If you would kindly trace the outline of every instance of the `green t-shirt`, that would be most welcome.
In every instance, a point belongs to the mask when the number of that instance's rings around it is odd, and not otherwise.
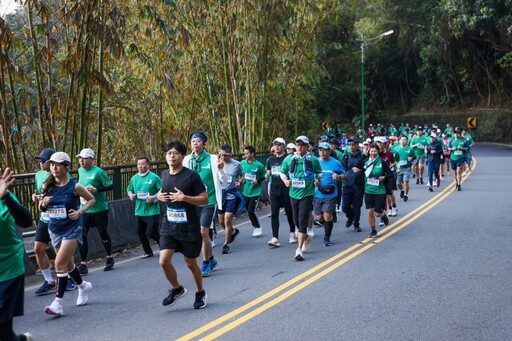
[[[308,153],[303,157],[299,157],[295,155],[290,155],[284,160],[280,170],[280,172],[286,175],[290,181],[290,197],[299,200],[309,196],[313,196],[315,191],[314,181],[316,177],[316,174],[321,174],[322,170],[318,159],[313,155]],[[311,169],[306,169],[305,164],[305,159],[310,157],[311,165]],[[291,174],[290,167],[293,159],[297,160],[296,161],[295,171]]]
[[[425,157],[425,150],[424,150],[427,145],[430,144],[429,138],[424,135],[420,137],[416,136],[411,139],[410,145],[419,145],[413,148],[416,157]]]
[[[245,181],[242,190],[242,194],[246,197],[259,197],[261,194],[261,183],[265,178],[266,171],[264,165],[256,159],[253,163],[250,163],[246,160],[242,160],[241,163],[243,175]],[[251,184],[252,180],[257,180],[258,184],[255,185]]]
[[[156,200],[151,204],[146,202],[146,199],[150,196],[154,196],[162,187],[162,179],[154,173],[150,171],[146,175],[142,176],[138,173],[131,178],[126,192],[131,192],[136,195],[135,206],[135,216],[152,216],[160,214],[160,204],[158,200]]]
[[[204,150],[203,150],[201,154],[197,156],[192,153],[190,157],[189,163],[186,167],[198,173],[204,184],[206,188],[209,200],[207,205],[213,205],[217,204],[216,193],[211,162],[211,155]],[[206,205],[199,205],[200,208]]]
[[[407,159],[410,157],[414,157],[415,155],[413,150],[410,146],[406,146],[404,147],[400,146],[400,147],[396,149],[395,159],[400,170],[409,168],[412,166],[412,162]]]
[[[17,235],[15,221],[7,206],[0,200],[0,282],[16,278],[24,274],[25,270],[23,256],[24,258],[24,244],[21,238]],[[19,202],[13,193],[8,193],[16,202]]]
[[[112,181],[106,172],[97,166],[95,165],[90,170],[86,170],[82,167],[78,168],[79,179],[79,183],[86,187],[90,185],[96,188],[103,187],[107,187],[112,185]],[[108,210],[108,205],[106,192],[97,192],[93,194],[95,201],[95,205],[91,208],[87,210],[87,213],[95,213],[103,211]],[[82,208],[85,204],[83,199],[81,199],[81,206]]]
[[[471,134],[467,133],[464,137],[466,139],[467,143],[467,147],[470,148],[470,147],[474,142],[474,140]]]
[[[378,157],[374,160],[368,159],[365,164],[365,170],[367,170],[373,163],[373,167],[368,177],[365,173],[365,194],[386,194],[385,182],[377,180],[379,177],[385,175],[383,170],[382,161],[380,157]]]
[[[35,182],[37,195],[42,193],[42,188],[45,182],[51,174],[50,172],[43,170],[41,170],[36,173],[35,178]],[[41,212],[39,220],[45,223],[49,223],[49,217],[47,213],[45,212]]]
[[[453,139],[451,143],[451,147],[452,149],[450,155],[450,159],[454,161],[456,161],[465,157],[465,151],[463,150],[457,149],[461,147],[466,147],[464,141],[461,139]]]

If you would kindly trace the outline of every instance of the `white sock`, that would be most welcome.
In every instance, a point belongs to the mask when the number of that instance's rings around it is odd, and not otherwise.
[[[41,269],[41,271],[44,277],[45,281],[47,281],[49,283],[55,282],[52,276],[50,268],[46,268],[48,269]]]

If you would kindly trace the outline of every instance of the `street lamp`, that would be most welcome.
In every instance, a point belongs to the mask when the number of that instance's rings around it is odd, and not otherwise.
[[[361,118],[361,127],[362,139],[365,140],[365,106],[364,101],[365,97],[364,72],[364,50],[365,42],[364,37],[362,31],[360,40],[361,44],[361,109],[362,113]],[[393,30],[389,30],[373,38],[366,40],[366,43],[375,41],[379,40],[384,37],[393,33]]]

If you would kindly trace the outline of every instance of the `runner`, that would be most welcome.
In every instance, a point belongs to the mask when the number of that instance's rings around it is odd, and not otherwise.
[[[32,224],[32,217],[28,209],[27,209],[20,204],[14,194],[8,190],[14,183],[13,173],[10,168],[6,168],[4,172],[0,169],[0,248],[2,254],[0,262],[0,340],[32,340],[32,335],[28,333],[16,335],[13,329],[13,320],[15,316],[24,316],[24,283],[25,279],[24,246],[23,240],[19,237],[16,230],[16,226],[25,227],[30,227]]]
[[[69,156],[63,152],[56,152],[49,159],[51,174],[45,182],[42,191],[42,197],[39,203],[40,210],[48,213],[50,219],[48,226],[52,244],[56,254],[55,265],[58,281],[58,286],[55,299],[50,305],[45,307],[45,313],[58,316],[63,316],[62,303],[68,280],[68,274],[77,283],[79,290],[76,305],[81,306],[88,302],[88,295],[92,288],[92,284],[82,280],[79,270],[74,264],[73,257],[77,248],[82,242],[82,217],[88,209],[94,208],[95,202],[94,196],[84,186],[69,178],[67,174],[71,163]],[[77,207],[79,197],[81,197],[81,208]]]
[[[413,172],[416,176],[416,184],[423,184],[423,179],[424,169],[426,162],[425,148],[429,142],[428,138],[423,135],[423,129],[420,125],[416,130],[416,135],[411,139],[410,144],[411,147],[415,153],[416,158],[413,164],[412,168]]]
[[[366,159],[366,157],[358,147],[358,139],[352,135],[348,140],[348,152],[344,154],[341,162],[346,172],[347,179],[344,181],[342,191],[342,210],[345,214],[347,218],[346,227],[350,228],[353,224],[355,232],[361,232],[360,223],[361,208],[364,195],[364,166]]]
[[[137,159],[137,165],[138,173],[133,176],[130,180],[127,190],[130,200],[135,202],[135,213],[138,229],[138,233],[144,253],[142,259],[153,257],[153,252],[148,238],[152,238],[159,245],[160,206],[157,195],[161,188],[161,178],[157,175],[149,170],[150,162],[147,157],[143,156]]]
[[[205,149],[207,138],[205,134],[201,132],[197,132],[190,135],[190,140],[192,149],[192,153],[184,158],[183,165],[199,174],[206,188],[208,195],[208,203],[205,205],[199,205],[202,242],[202,246],[203,262],[201,268],[203,277],[208,277],[218,264],[214,257],[212,248],[211,237],[214,232],[210,230],[212,225],[213,217],[217,206],[219,210],[223,210],[222,201],[222,197],[221,180],[226,183],[227,177],[223,170],[223,162],[215,155],[209,154]]]
[[[288,143],[286,147],[286,151],[287,155],[291,155],[295,153],[296,151],[296,145],[292,143]]]
[[[282,180],[280,174],[280,168],[287,155],[284,150],[286,144],[283,138],[278,137],[272,142],[275,149],[275,155],[269,157],[266,164],[267,172],[266,176],[269,180],[270,188],[269,192],[271,209],[271,213],[272,239],[267,243],[270,248],[282,246],[279,240],[279,212],[281,207],[284,207],[285,214],[288,222],[290,234],[289,235],[289,244],[297,243],[297,239],[295,235],[295,225],[293,221],[293,215],[290,200],[289,190]]]
[[[450,144],[451,142],[449,137],[452,137],[444,133],[442,135],[442,142],[444,162],[442,163],[440,168],[441,170],[441,179],[442,181],[445,175],[444,170],[445,165],[446,167],[448,177],[450,174],[450,150],[449,152]]]
[[[373,238],[377,236],[376,223],[376,217],[382,219],[385,225],[389,225],[389,218],[384,211],[386,200],[386,181],[391,179],[393,175],[387,163],[379,157],[379,147],[375,144],[371,144],[369,151],[369,157],[365,164],[365,203],[368,214],[368,220],[370,225],[371,231],[368,238]]]
[[[234,216],[240,213],[245,205],[244,199],[238,189],[240,186],[240,181],[242,177],[242,168],[240,162],[231,158],[232,154],[232,148],[228,145],[223,145],[219,154],[219,162],[223,164],[223,169],[227,177],[227,181],[221,181],[222,189],[222,210],[218,210],[219,223],[224,227],[224,242],[222,252],[224,254],[229,254],[231,251],[229,246],[240,232],[238,228],[233,229],[232,225]]]
[[[305,136],[298,136],[296,142],[297,151],[295,155],[290,155],[284,160],[280,170],[281,178],[286,186],[290,189],[290,195],[293,215],[295,224],[298,228],[298,247],[295,254],[295,258],[298,262],[303,260],[303,253],[309,250],[313,236],[307,234],[312,205],[313,197],[315,188],[314,183],[315,178],[320,178],[322,171],[317,158],[306,151],[310,140]]]
[[[441,143],[438,141],[436,133],[432,132],[430,136],[431,143],[427,145],[426,150],[429,179],[428,188],[429,192],[433,192],[434,178],[435,176],[435,183],[436,187],[440,187],[441,180],[440,178],[439,171],[440,165],[443,161],[442,159],[443,151]]]
[[[262,163],[255,159],[255,148],[252,146],[244,146],[244,155],[245,159],[241,162],[243,173],[243,177],[241,181],[242,191],[245,201],[245,207],[254,229],[252,236],[258,239],[262,234],[262,230],[257,216],[255,213],[257,205],[258,207],[259,198],[261,194],[261,184],[265,179],[266,172],[265,167]]]
[[[467,171],[471,172],[472,168],[472,157],[471,148],[472,148],[474,144],[474,140],[472,136],[468,131],[466,128],[462,128],[461,133],[461,137],[466,140],[466,145],[467,149],[465,155],[465,166],[466,164],[465,170],[461,176],[465,176]]]
[[[347,179],[342,165],[337,159],[330,157],[331,147],[329,144],[324,142],[319,145],[319,151],[320,157],[319,161],[322,171],[321,179],[316,179],[315,181],[314,208],[316,219],[322,223],[324,227],[325,233],[323,241],[323,246],[328,246],[332,245],[331,240],[330,240],[334,222],[333,220],[336,208],[337,190],[337,180]]]
[[[179,283],[176,270],[171,261],[176,251],[183,254],[185,262],[191,273],[196,286],[195,300],[193,306],[194,310],[206,307],[207,296],[202,284],[202,274],[197,262],[197,258],[200,254],[204,239],[200,219],[200,215],[196,205],[205,205],[209,203],[208,195],[203,180],[197,173],[183,166],[186,153],[186,147],[181,141],[171,141],[166,146],[164,150],[169,169],[162,172],[162,188],[158,194],[158,199],[166,204],[167,210],[162,223],[160,250],[160,264],[163,272],[172,287],[168,296],[161,302],[165,306],[172,306],[179,299],[185,295],[187,290]]]
[[[398,187],[401,191],[399,196],[406,202],[408,201],[409,189],[409,182],[411,178],[412,170],[412,163],[416,157],[414,152],[412,148],[408,145],[408,139],[405,135],[400,138],[400,147],[396,149],[395,155],[397,163],[397,179]]]
[[[465,153],[467,149],[465,141],[461,137],[461,132],[458,128],[455,132],[455,138],[451,141],[451,145],[449,149],[451,151],[450,158],[451,167],[454,172],[454,179],[456,183],[456,189],[461,192],[461,187],[462,173],[464,169]]]
[[[393,153],[388,149],[388,142],[384,136],[374,138],[379,148],[379,155],[381,159],[387,162],[393,174],[393,178],[389,179],[386,183],[387,215],[390,216],[396,216],[398,211],[396,203],[396,199],[394,193],[397,188],[396,180],[395,167],[396,165]]]
[[[88,233],[91,228],[97,227],[99,233],[107,256],[104,271],[112,271],[115,263],[112,253],[111,246],[111,239],[107,231],[108,223],[108,204],[106,192],[113,189],[113,183],[106,172],[102,169],[95,165],[95,154],[92,149],[86,148],[81,150],[80,154],[78,155],[80,167],[78,170],[79,178],[79,183],[85,187],[95,198],[95,205],[82,217],[83,223],[83,244],[80,244],[79,249],[81,260],[79,267],[80,274],[85,275],[88,273],[87,263],[88,249]],[[82,207],[85,202],[81,199]]]

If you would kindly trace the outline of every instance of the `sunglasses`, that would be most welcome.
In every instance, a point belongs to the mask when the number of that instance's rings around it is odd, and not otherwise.
[[[231,153],[227,154],[221,154],[223,153],[219,154],[219,157],[230,157],[233,155]]]

